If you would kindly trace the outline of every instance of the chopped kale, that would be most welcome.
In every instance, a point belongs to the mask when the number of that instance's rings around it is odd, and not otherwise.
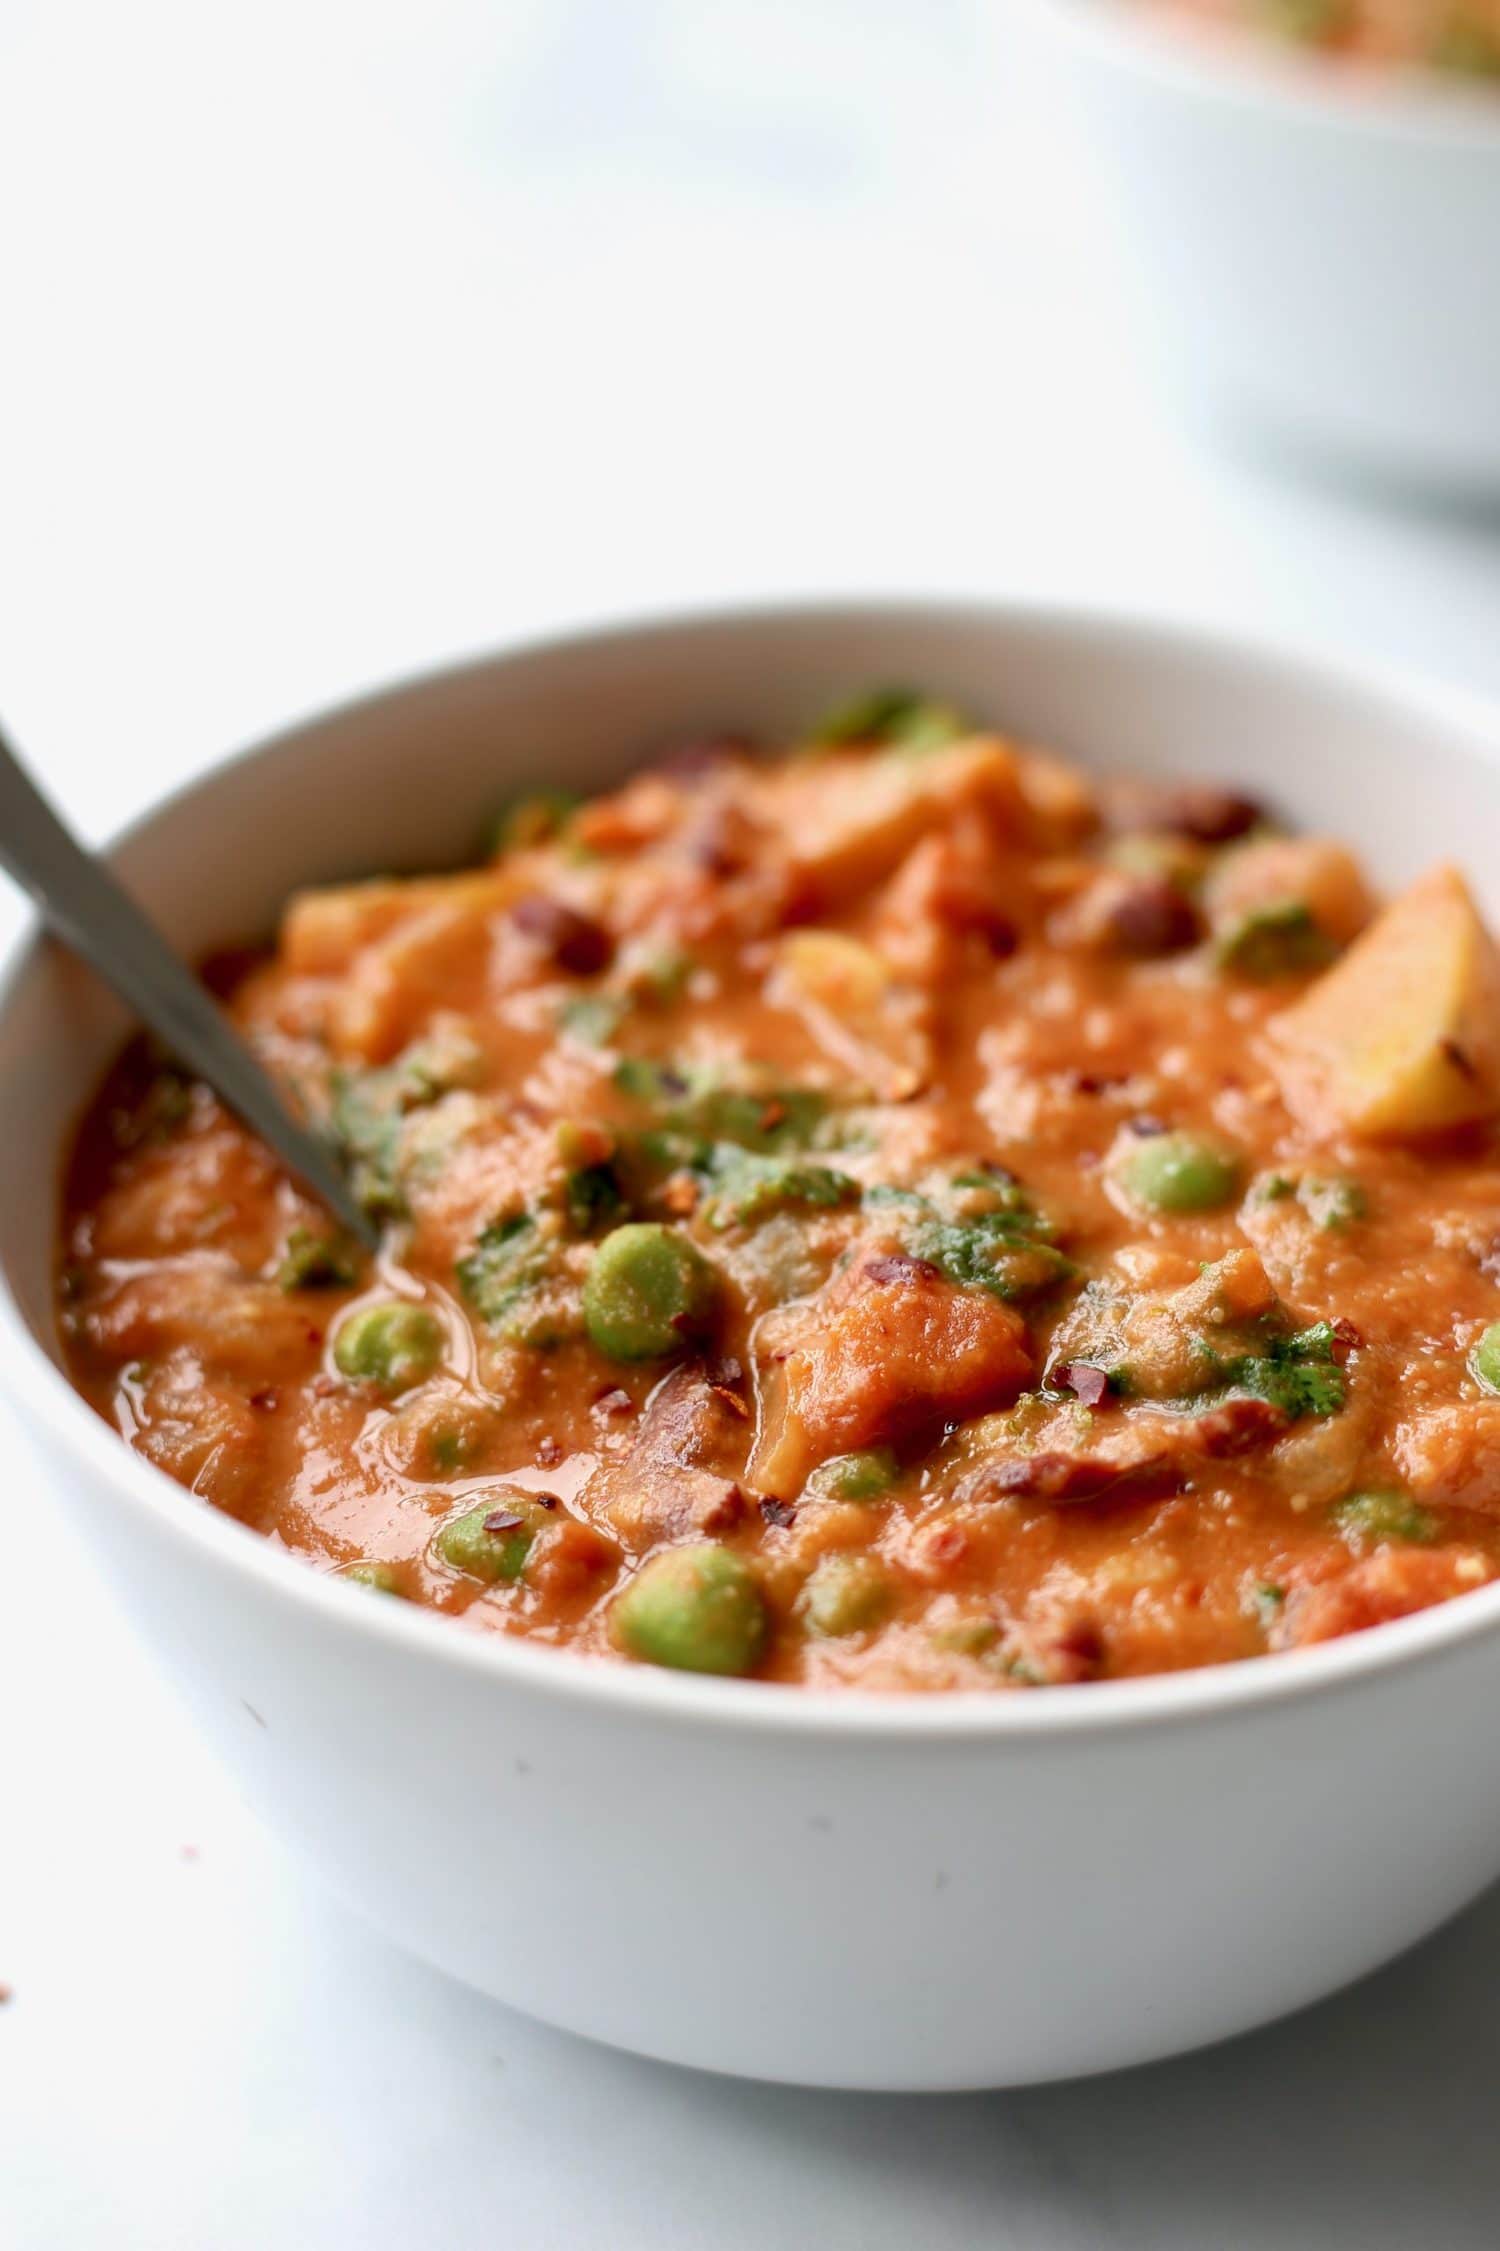
[[[732,1144],[721,1144],[714,1152],[709,1164],[710,1196],[705,1208],[710,1225],[719,1230],[735,1225],[752,1226],[786,1209],[834,1209],[858,1199],[859,1185],[847,1175],[828,1167],[759,1155]]]
[[[919,1227],[908,1240],[912,1255],[928,1260],[950,1280],[963,1287],[981,1288],[1005,1302],[1036,1296],[1058,1285],[1077,1271],[1072,1261],[1050,1244],[1016,1225],[1012,1214],[990,1214],[966,1223],[934,1221]]]
[[[561,1028],[571,1037],[584,1045],[596,1047],[608,1046],[625,1015],[627,1006],[623,996],[605,991],[568,998],[559,1010],[558,1021]]]
[[[1387,1540],[1419,1545],[1429,1544],[1437,1537],[1438,1520],[1401,1490],[1373,1489],[1352,1494],[1335,1505],[1332,1514],[1345,1536],[1361,1547]]]
[[[1265,1582],[1254,1587],[1253,1601],[1256,1618],[1262,1627],[1268,1629],[1276,1624],[1284,1611],[1286,1600],[1286,1588],[1273,1583]]]
[[[480,1319],[490,1326],[508,1329],[514,1324],[518,1309],[547,1279],[549,1264],[547,1246],[532,1216],[521,1212],[492,1223],[483,1230],[473,1250],[458,1262],[456,1271],[461,1291]]]
[[[358,1072],[341,1070],[334,1073],[331,1085],[330,1127],[347,1169],[352,1194],[374,1219],[403,1216],[407,1208],[398,1173],[400,1129],[404,1106],[400,1083],[393,1070]]]
[[[359,1270],[358,1259],[353,1247],[345,1237],[319,1234],[299,1225],[291,1230],[286,1240],[274,1279],[283,1291],[325,1286],[352,1286],[358,1279]]]
[[[723,1141],[763,1154],[810,1148],[818,1139],[828,1116],[828,1098],[816,1089],[771,1087],[763,1091],[728,1086],[703,1073],[688,1074],[651,1059],[627,1055],[616,1065],[613,1076],[616,1088],[653,1111],[653,1128],[708,1147]]]
[[[1224,1367],[1225,1388],[1259,1398],[1282,1410],[1292,1419],[1327,1416],[1339,1411],[1345,1403],[1345,1382],[1336,1358],[1338,1340],[1332,1324],[1325,1321],[1293,1334],[1271,1339],[1263,1353],[1242,1355]]]
[[[689,1081],[680,1073],[654,1059],[631,1055],[620,1057],[613,1070],[613,1083],[623,1093],[642,1104],[657,1107],[689,1093]]]
[[[477,1039],[458,1022],[421,1037],[405,1049],[390,1068],[394,1078],[396,1096],[402,1108],[418,1108],[431,1103],[450,1090],[477,1086],[484,1076],[485,1058]]]
[[[866,1203],[894,1203],[911,1210],[914,1219],[904,1241],[908,1252],[933,1264],[951,1281],[962,1287],[983,1289],[1006,1302],[1033,1297],[1056,1286],[1077,1272],[1072,1261],[1054,1246],[1055,1226],[1034,1205],[1024,1187],[1006,1172],[969,1171],[958,1175],[935,1195],[908,1191],[868,1192]]]
[[[1253,1186],[1249,1202],[1256,1207],[1295,1199],[1308,1220],[1321,1230],[1339,1233],[1366,1217],[1368,1206],[1366,1194],[1360,1182],[1351,1176],[1295,1176],[1273,1173],[1262,1176]]]
[[[330,1077],[328,1130],[344,1163],[354,1196],[375,1219],[406,1217],[407,1203],[401,1178],[402,1122],[411,1111],[429,1108],[454,1089],[473,1085],[483,1072],[483,1055],[476,1042],[459,1028],[417,1040],[389,1065],[368,1069],[336,1068]]]
[[[568,1171],[564,1180],[564,1207],[570,1226],[577,1235],[589,1235],[612,1226],[627,1216],[628,1206],[613,1164],[606,1161]]]
[[[1361,1184],[1351,1177],[1317,1178],[1309,1176],[1303,1179],[1297,1189],[1298,1200],[1312,1223],[1324,1231],[1340,1233],[1367,1216],[1367,1199]]]

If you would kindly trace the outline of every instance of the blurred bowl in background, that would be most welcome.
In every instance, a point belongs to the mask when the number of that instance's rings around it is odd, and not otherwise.
[[[1270,42],[1216,33],[1133,0],[1007,0],[1005,30],[1023,35],[1019,56],[1039,69],[1036,87],[1081,134],[1080,159],[1093,174],[1093,212],[1168,374],[1219,419],[1256,430],[1290,452],[1441,492],[1500,494],[1500,92],[1417,72],[1385,72],[1284,51]]]

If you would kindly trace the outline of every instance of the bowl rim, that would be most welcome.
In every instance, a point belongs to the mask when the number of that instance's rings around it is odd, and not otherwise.
[[[1125,1680],[1058,1685],[1028,1697],[995,1690],[871,1691],[709,1678],[555,1648],[503,1632],[467,1632],[422,1605],[372,1600],[190,1493],[128,1447],[84,1399],[31,1332],[0,1261],[0,1385],[34,1438],[38,1428],[59,1448],[58,1468],[94,1474],[143,1524],[223,1578],[239,1578],[310,1625],[535,1694],[674,1724],[823,1739],[1024,1743],[1035,1737],[1095,1737],[1255,1712],[1294,1698],[1352,1691],[1369,1678],[1439,1660],[1462,1645],[1500,1633],[1500,1579],[1413,1615],[1312,1647]],[[562,660],[656,636],[934,625],[1005,630],[1056,643],[1060,655],[1083,640],[1163,662],[1195,662],[1273,670],[1285,685],[1380,709],[1393,719],[1467,736],[1470,755],[1500,762],[1500,705],[1481,695],[1390,666],[1358,664],[1301,642],[1114,606],[981,597],[825,597],[673,607],[517,639],[424,669],[322,708],[222,756],[153,800],[103,847],[112,856],[195,799],[210,798],[230,772],[305,752],[305,738],[452,687],[457,680],[532,659]],[[0,1020],[6,1015],[50,942],[32,915],[0,957]]]
[[[1477,86],[1420,66],[1362,66],[1294,48],[1284,49],[1249,28],[1177,20],[1160,0],[1020,0],[1032,19],[1044,20],[1093,59],[1137,74],[1163,89],[1209,99],[1264,121],[1330,128],[1358,137],[1396,139],[1427,148],[1438,142],[1492,156],[1500,155],[1500,87]]]

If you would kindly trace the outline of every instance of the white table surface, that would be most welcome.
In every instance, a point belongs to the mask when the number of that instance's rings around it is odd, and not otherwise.
[[[1016,115],[973,58],[967,0],[541,0],[225,8],[0,3],[0,494],[0,702],[75,820],[95,835],[235,741],[377,678],[547,625],[679,602],[807,590],[1013,591],[1190,613],[1417,666],[1500,697],[1500,522],[1385,512],[1357,495],[1295,486],[1181,433],[1132,360],[1040,118]],[[33,2251],[210,2251],[752,2246],[1050,2251],[1489,2251],[1500,2237],[1500,1893],[1385,1975],[1287,2025],[1178,2065],[1029,2093],[934,2100],[847,2098],[718,2082],[608,2053],[532,2025],[413,1964],[349,1917],[243,1813],[70,1537],[20,1480],[8,1487],[0,1609],[0,2117],[0,2240]]]

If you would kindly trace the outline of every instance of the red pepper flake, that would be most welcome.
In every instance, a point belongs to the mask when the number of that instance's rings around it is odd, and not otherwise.
[[[868,1261],[863,1269],[863,1278],[870,1283],[912,1286],[940,1278],[940,1269],[930,1261],[903,1253],[891,1253],[878,1256]]]
[[[929,1525],[916,1535],[911,1552],[912,1565],[922,1577],[931,1581],[941,1581],[966,1559],[972,1546],[969,1530],[960,1523],[946,1521]]]
[[[793,1504],[770,1497],[762,1497],[759,1502],[760,1513],[768,1526],[783,1528],[790,1526],[795,1520],[796,1510]]]
[[[716,805],[709,809],[686,840],[687,854],[693,864],[704,873],[726,879],[742,872],[747,864],[744,848],[743,824],[737,820],[728,805]]]
[[[556,1511],[560,1506],[558,1495],[545,1491],[537,1491],[530,1495],[531,1502],[547,1511]]]
[[[305,1335],[307,1343],[315,1348],[321,1347],[324,1340],[324,1330],[315,1326],[310,1325],[306,1328]]]
[[[1020,931],[1011,919],[999,911],[981,910],[970,917],[970,926],[982,940],[991,957],[997,960],[1008,959],[1016,953],[1021,943]]]
[[[1071,1073],[1070,1082],[1072,1091],[1080,1095],[1094,1097],[1116,1090],[1128,1082],[1120,1075],[1084,1072]]]
[[[555,1437],[548,1435],[542,1437],[537,1444],[535,1457],[538,1467],[549,1469],[557,1467],[565,1458],[565,1449]]]
[[[1362,1333],[1353,1322],[1342,1316],[1337,1318],[1330,1324],[1332,1335],[1332,1357],[1336,1365],[1343,1366],[1353,1351],[1360,1348],[1364,1341]]]
[[[1064,1363],[1053,1370],[1053,1381],[1058,1388],[1071,1390],[1083,1405],[1091,1409],[1097,1408],[1110,1394],[1109,1376],[1103,1368],[1081,1362]]]
[[[605,969],[613,955],[613,943],[601,924],[563,902],[539,893],[524,896],[512,905],[509,915],[513,923],[540,946],[557,966],[575,975],[591,975]]]
[[[274,1389],[264,1389],[251,1394],[249,1402],[252,1408],[265,1413],[275,1412],[279,1403],[279,1396]]]
[[[779,913],[779,921],[782,928],[799,928],[817,921],[822,911],[822,899],[815,886],[806,877],[793,877],[782,898]]]
[[[785,1103],[779,1099],[775,1098],[767,1101],[762,1110],[760,1117],[760,1127],[763,1132],[770,1133],[784,1123],[788,1115]]]
[[[488,1512],[482,1520],[482,1530],[494,1534],[503,1534],[522,1528],[525,1522],[524,1517],[515,1511],[501,1508]]]

